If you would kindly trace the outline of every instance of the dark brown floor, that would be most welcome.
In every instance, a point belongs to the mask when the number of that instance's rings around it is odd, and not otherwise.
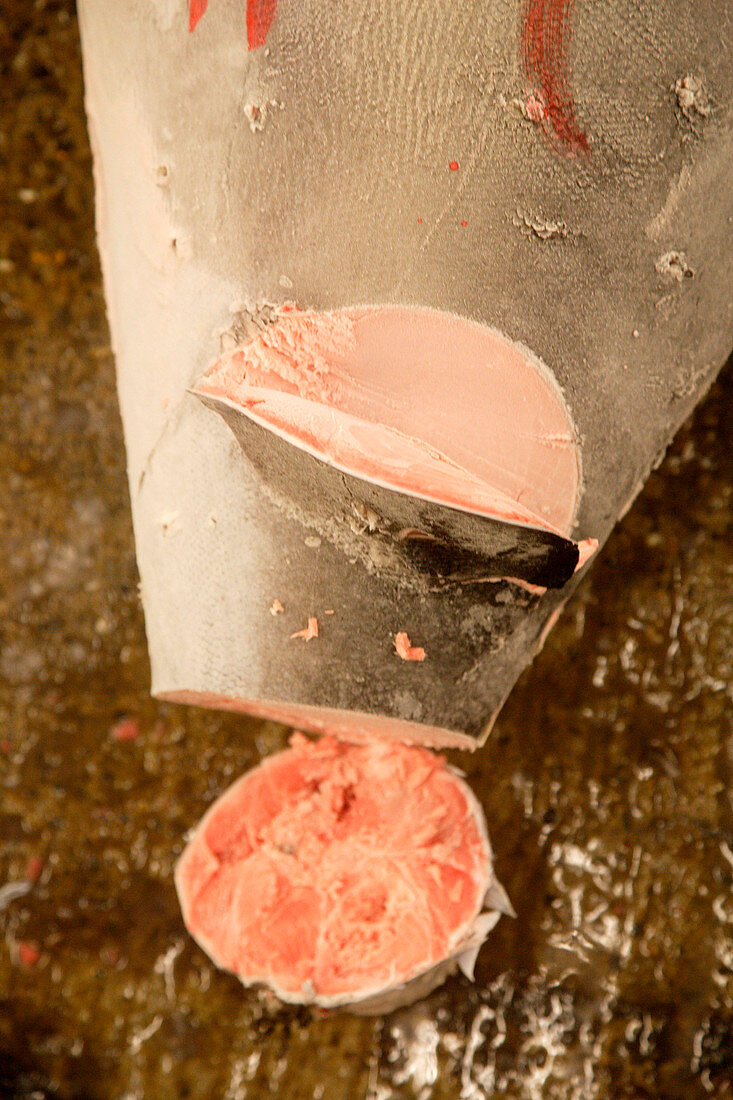
[[[500,873],[520,914],[515,922],[504,919],[480,955],[475,987],[457,977],[422,1006],[383,1021],[320,1016],[269,1006],[213,967],[184,933],[170,876],[185,833],[223,786],[287,736],[281,727],[152,703],[130,524],[122,442],[93,231],[91,167],[84,122],[77,31],[71,2],[5,0],[0,15],[0,165],[0,532],[0,1098],[150,1099],[255,1097],[479,1098],[696,1098],[733,1096],[733,809],[731,802],[733,645],[731,522],[732,373],[730,367],[612,539],[538,660],[516,689],[486,750],[461,762],[486,808]],[[125,716],[140,724],[137,740],[117,741],[109,731]],[[11,900],[3,885],[37,879],[29,893]]]

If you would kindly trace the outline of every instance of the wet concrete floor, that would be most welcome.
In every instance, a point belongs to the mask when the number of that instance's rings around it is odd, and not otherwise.
[[[283,727],[152,702],[130,523],[122,441],[93,230],[91,167],[83,114],[78,37],[71,2],[5,0],[0,18],[4,110],[0,122],[0,540],[0,1098],[81,1100],[264,1097],[390,1100],[394,1098],[686,1098],[733,1096],[733,728],[733,565],[730,556],[733,375],[730,365],[615,534],[535,663],[517,686],[485,750],[460,760],[487,812],[499,873],[519,911],[516,922],[504,918],[480,955],[475,985],[458,976],[420,1006],[382,1020],[329,1016],[274,1006],[213,967],[183,930],[170,873],[187,831],[229,781],[287,740]]]

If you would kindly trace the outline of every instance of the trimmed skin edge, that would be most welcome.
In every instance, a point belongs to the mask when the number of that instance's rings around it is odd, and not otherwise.
[[[434,509],[439,528],[447,528],[452,532],[447,540],[445,529],[435,541],[458,558],[446,573],[455,580],[461,552],[478,556],[487,572],[521,585],[531,584],[534,594],[542,594],[549,587],[562,588],[597,546],[596,539],[587,539],[580,542],[538,519],[536,523],[526,519],[504,517],[499,511],[481,511],[463,504],[447,503],[434,494],[390,485],[386,478],[367,477],[350,469],[346,464],[327,458],[310,444],[294,441],[290,436],[246,407],[227,397],[213,396],[196,387],[188,391],[224,419],[244,453],[266,485],[293,502],[300,498],[292,495],[293,468],[291,464],[288,488],[272,474],[280,468],[283,456],[292,464],[298,453],[306,458],[297,462],[303,502],[313,497],[315,485],[319,487],[318,502],[330,498],[338,512],[352,499],[359,501],[365,492],[380,494],[380,501],[371,503],[392,527],[421,527],[426,520],[414,517],[414,507],[421,503]],[[538,540],[552,561],[538,573],[536,565],[523,580],[513,575],[523,571],[518,560],[503,563],[485,549],[477,548],[470,537],[464,546],[466,516],[485,525],[484,530],[512,531],[512,538],[521,538],[536,546]],[[249,437],[253,431],[260,436],[255,442]],[[465,530],[458,534],[454,528],[456,523]],[[306,474],[303,461],[312,467]],[[281,454],[273,459],[273,448]],[[431,532],[432,523],[425,529]]]
[[[502,914],[516,916],[508,896],[493,872],[493,856],[484,812],[474,793],[455,769],[447,766],[466,799],[472,817],[477,825],[485,856],[485,880],[474,913],[452,933],[448,952],[445,957],[423,968],[418,966],[412,974],[398,981],[361,990],[355,997],[348,994],[322,995],[304,990],[300,995],[284,990],[273,979],[263,976],[243,977],[222,964],[206,936],[191,932],[188,919],[189,913],[182,882],[183,872],[194,842],[205,828],[224,794],[231,795],[241,785],[266,764],[270,757],[266,757],[259,765],[249,770],[217,798],[188,836],[185,848],[174,869],[174,881],[184,922],[189,933],[218,969],[233,973],[246,988],[266,988],[284,1003],[312,1006],[324,1009],[344,1009],[358,1015],[381,1015],[412,1004],[425,997],[459,968],[471,981],[478,952]]]

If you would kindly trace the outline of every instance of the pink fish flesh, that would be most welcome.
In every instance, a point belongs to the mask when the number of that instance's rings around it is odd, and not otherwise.
[[[296,733],[289,749],[271,757],[241,778],[214,803],[200,823],[177,865],[175,879],[187,929],[217,965],[236,973],[244,984],[264,984],[285,1001],[380,1011],[423,994],[460,963],[470,971],[479,946],[502,911],[512,910],[493,873],[492,856],[482,811],[466,784],[436,755],[424,749],[380,741],[357,745],[326,737],[314,742]],[[488,892],[490,911],[484,911]]]
[[[223,355],[196,385],[195,393],[220,398],[245,411],[252,419],[337,468],[386,487],[449,506],[566,535],[572,526],[579,488],[579,456],[573,428],[560,393],[540,363],[527,350],[487,328],[433,310],[375,307],[319,313],[285,308],[277,320],[244,346]]]

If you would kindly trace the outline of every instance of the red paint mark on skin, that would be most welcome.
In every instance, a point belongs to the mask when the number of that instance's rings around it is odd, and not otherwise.
[[[194,30],[207,8],[208,0],[189,0],[189,33]]]
[[[456,161],[451,161],[449,164],[449,169],[453,172],[458,171],[459,167],[459,163]]]
[[[277,10],[277,0],[247,0],[246,9],[247,43],[249,50],[256,49],[264,45]],[[193,32],[200,20],[207,10],[208,0],[189,0],[189,32]]]
[[[247,0],[247,41],[249,50],[258,48],[264,45],[277,9],[277,0]]]
[[[521,56],[527,76],[538,83],[540,100],[543,105],[542,113],[565,151],[572,154],[586,153],[589,149],[588,137],[581,129],[576,119],[570,84],[569,50],[571,34],[570,17],[573,0],[528,0],[521,38]]]

